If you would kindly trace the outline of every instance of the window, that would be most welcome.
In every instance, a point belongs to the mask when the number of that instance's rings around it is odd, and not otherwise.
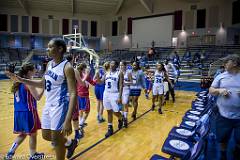
[[[206,20],[206,9],[200,9],[202,10],[197,10],[197,28],[205,28]]]
[[[95,21],[91,21],[91,36],[96,37],[97,35],[97,22]]]
[[[113,21],[112,24],[112,36],[117,36],[118,32],[118,22],[117,21]]]
[[[27,16],[22,16],[22,32],[29,32],[29,17]]]
[[[18,16],[16,15],[11,15],[11,32],[18,32]]]
[[[32,33],[39,33],[39,17],[32,17]]]
[[[8,30],[7,27],[7,21],[8,23],[7,19],[7,15],[5,14],[0,14],[0,31],[7,31]]]

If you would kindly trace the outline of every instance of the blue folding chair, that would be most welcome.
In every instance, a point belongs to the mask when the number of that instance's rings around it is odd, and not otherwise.
[[[200,118],[196,123],[196,128],[194,132],[185,132],[187,131],[181,132],[184,133],[186,134],[180,134],[182,133],[180,132],[174,132],[170,133],[163,145],[162,150],[163,152],[168,154],[182,159],[189,156],[189,152],[191,149],[198,141],[205,140],[210,129],[209,116],[210,118],[211,111],[209,111],[209,112]]]

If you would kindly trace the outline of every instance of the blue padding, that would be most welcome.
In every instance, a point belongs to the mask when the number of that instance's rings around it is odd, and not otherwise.
[[[182,124],[181,122],[180,127],[193,131],[196,127],[196,122],[194,121],[182,121]]]
[[[192,115],[202,116],[204,114],[204,110],[200,111],[202,110],[193,109],[188,110],[185,114],[185,115],[194,114]]]
[[[184,141],[194,141],[194,135],[195,131],[186,129],[187,128],[177,127],[173,127],[171,131],[169,132],[169,136],[171,136],[178,139],[182,139]]]
[[[183,117],[183,121],[197,121],[201,118],[200,117],[192,114],[188,114],[190,115],[186,115]]]
[[[194,144],[193,142],[183,141],[179,139],[175,138],[171,136],[168,136],[163,145],[162,150],[163,152],[173,156],[176,157],[180,158],[182,159],[190,156],[191,155],[190,151]]]

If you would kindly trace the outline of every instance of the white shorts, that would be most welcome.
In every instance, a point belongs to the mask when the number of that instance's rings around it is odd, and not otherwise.
[[[124,105],[128,104],[129,100],[130,90],[130,88],[123,88],[122,99],[122,104]]]
[[[103,98],[103,105],[106,110],[113,110],[113,112],[119,112],[121,108],[121,107],[117,102],[117,101],[119,97],[119,93],[117,92],[118,93],[113,93],[104,91]]]
[[[60,105],[46,104],[45,106],[42,113],[42,123],[41,125],[42,129],[48,129],[56,131],[58,131],[62,130],[63,126],[63,124],[65,120],[68,110],[68,102],[66,102]]]
[[[169,87],[168,82],[164,82],[164,93],[168,92],[169,91]]]
[[[159,95],[163,95],[164,93],[164,86],[163,85],[157,86],[153,85],[152,92],[153,96]]]

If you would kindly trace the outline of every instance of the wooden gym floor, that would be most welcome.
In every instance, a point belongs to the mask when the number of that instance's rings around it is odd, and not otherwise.
[[[154,154],[160,154],[164,156],[169,156],[161,152],[162,145],[172,127],[181,123],[181,119],[184,114],[190,107],[191,102],[195,96],[195,92],[177,91],[176,94],[176,102],[173,104],[170,99],[163,109],[164,114],[159,115],[156,109],[153,111],[148,111],[151,107],[151,100],[147,100],[143,93],[139,100],[139,105],[138,116],[141,116],[135,121],[130,123],[129,127],[121,130],[109,138],[104,139],[104,136],[107,130],[107,122],[100,124],[97,123],[96,116],[96,100],[92,87],[90,91],[91,107],[91,111],[87,121],[88,125],[85,129],[85,137],[80,141],[79,145],[76,149],[73,158],[81,160],[112,160],[110,159],[119,160],[133,160],[131,159],[144,160],[149,159]],[[0,160],[5,155],[11,146],[16,136],[13,132],[13,95],[10,90],[12,82],[8,80],[1,80],[0,83]],[[37,151],[45,153],[47,159],[54,159],[54,152],[49,142],[42,139],[41,134],[39,130],[38,135]],[[26,139],[17,150],[15,154],[16,158],[29,159],[25,157],[29,154],[28,139],[27,137]],[[45,98],[43,98],[38,103],[39,116],[41,117],[42,109],[44,106]],[[117,121],[114,116],[114,130],[117,130]],[[133,121],[132,120],[129,113],[129,121]],[[104,111],[104,116],[106,119],[106,111]],[[129,111],[132,112],[132,106]],[[71,137],[75,135],[73,133]]]

